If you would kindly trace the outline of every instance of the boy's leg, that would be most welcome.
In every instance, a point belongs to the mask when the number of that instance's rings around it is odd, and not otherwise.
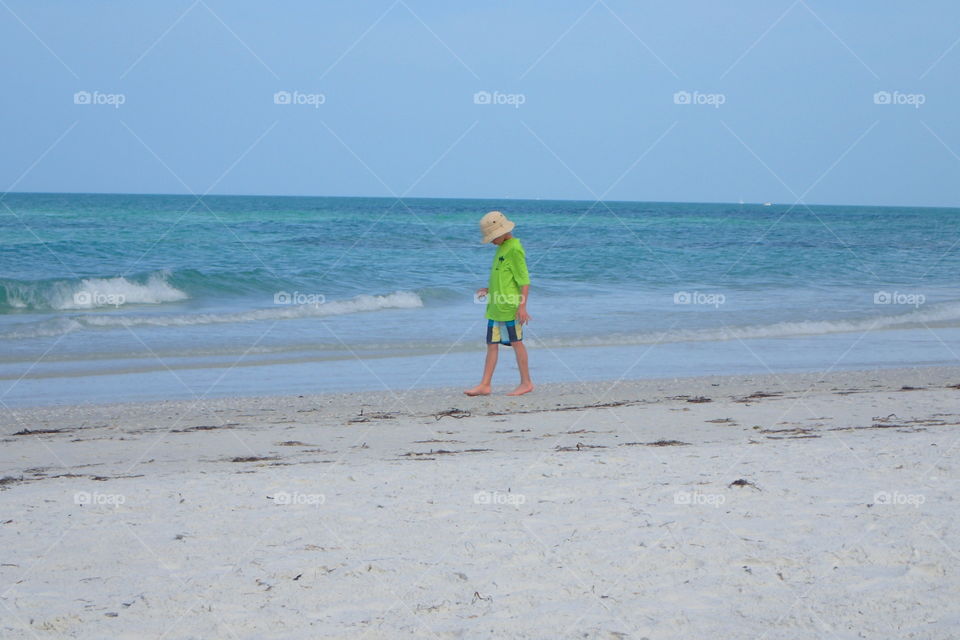
[[[521,378],[520,385],[507,395],[516,396],[531,392],[534,388],[530,376],[528,362],[528,353],[522,341],[518,341],[511,344],[515,351],[518,367]]]
[[[489,395],[491,392],[491,387],[492,377],[497,363],[498,357],[499,345],[495,343],[487,345],[487,349],[483,377],[481,383],[477,386],[464,392],[467,396]]]

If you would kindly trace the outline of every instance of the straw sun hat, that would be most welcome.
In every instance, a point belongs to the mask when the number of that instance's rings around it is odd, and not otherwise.
[[[515,223],[507,219],[505,215],[498,211],[491,211],[483,216],[480,222],[480,228],[483,236],[482,243],[490,243],[492,240],[509,232],[515,227]]]

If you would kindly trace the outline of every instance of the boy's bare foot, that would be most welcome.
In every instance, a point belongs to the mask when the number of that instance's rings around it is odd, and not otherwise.
[[[521,384],[511,392],[505,395],[512,396],[517,396],[525,394],[533,391],[535,386],[531,383],[527,383],[525,384]]]
[[[484,385],[482,384],[470,389],[463,392],[468,396],[475,396],[488,395],[491,393],[491,389],[490,385]]]

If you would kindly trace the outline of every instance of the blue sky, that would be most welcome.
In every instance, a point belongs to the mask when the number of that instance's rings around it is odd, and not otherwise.
[[[960,87],[960,5],[954,2],[707,1],[658,3],[605,0],[574,2],[260,2],[200,0],[157,2],[34,2],[7,0],[0,10],[0,47],[7,62],[0,71],[4,89],[0,189],[18,191],[266,194],[585,199],[716,202],[757,201],[890,205],[960,206]],[[280,90],[304,104],[276,104]],[[77,92],[88,92],[92,104],[74,103]]]

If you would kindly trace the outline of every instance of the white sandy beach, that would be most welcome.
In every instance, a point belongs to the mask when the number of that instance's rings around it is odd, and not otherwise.
[[[54,407],[2,411],[0,633],[3,638],[771,638],[956,638],[960,629],[960,559],[957,445],[960,438],[960,368],[919,368],[878,371],[548,385],[525,397],[466,398],[458,390],[205,400],[152,404]]]

